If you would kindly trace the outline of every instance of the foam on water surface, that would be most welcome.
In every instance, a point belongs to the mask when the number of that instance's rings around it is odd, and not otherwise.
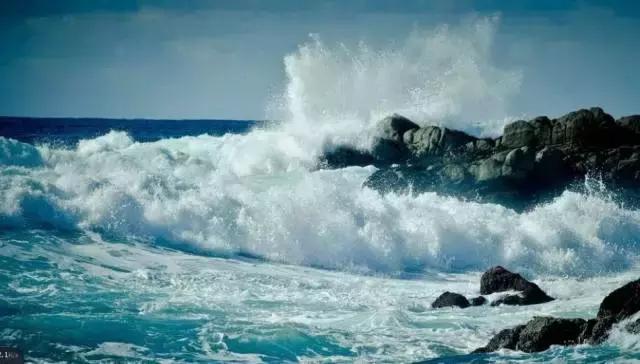
[[[602,296],[638,275],[640,215],[589,179],[583,192],[566,191],[556,199],[520,213],[498,205],[477,203],[431,193],[383,194],[361,186],[375,167],[354,167],[335,170],[317,170],[317,158],[325,151],[342,143],[368,148],[379,116],[399,111],[423,124],[432,122],[486,135],[494,134],[508,118],[508,99],[519,87],[518,71],[497,69],[490,58],[494,19],[481,19],[459,27],[442,27],[427,33],[415,32],[404,43],[383,49],[326,44],[317,36],[284,59],[289,84],[271,109],[285,121],[255,127],[245,134],[203,135],[137,140],[125,131],[113,131],[97,137],[89,136],[69,145],[29,144],[0,136],[0,283],[7,289],[0,305],[1,340],[28,348],[27,355],[37,362],[66,361],[269,362],[325,360],[329,362],[403,362],[440,357],[452,362],[472,360],[466,353],[486,343],[493,333],[541,314],[569,317],[593,317]],[[432,310],[429,304],[445,290],[477,296],[481,271],[498,263],[525,274],[558,300],[543,305]],[[605,345],[558,348],[536,355],[504,352],[481,357],[489,361],[626,361],[637,357],[637,338],[620,330]]]
[[[450,290],[473,296],[478,294],[480,272],[452,273],[425,272],[410,279],[399,279],[382,276],[368,276],[248,260],[233,260],[191,255],[178,251],[155,248],[143,243],[108,242],[85,236],[66,236],[57,240],[42,231],[30,231],[31,237],[2,234],[4,247],[1,255],[5,269],[21,274],[2,273],[1,280],[9,287],[5,306],[18,311],[4,318],[11,328],[3,330],[3,338],[32,348],[31,356],[62,360],[135,359],[174,360],[180,362],[227,360],[243,362],[271,362],[294,361],[324,357],[332,362],[351,362],[357,359],[376,362],[404,362],[446,356],[468,361],[467,353],[483,344],[497,331],[526,321],[535,315],[551,315],[563,317],[589,317],[595,315],[599,301],[612,289],[637,276],[638,267],[624,273],[590,278],[539,278],[534,281],[558,299],[545,305],[518,307],[474,307],[467,309],[430,309],[430,303],[443,291]],[[633,358],[637,337],[621,332],[613,335],[609,342],[600,347],[559,348],[534,356],[507,352],[490,356],[491,360],[545,361],[555,356],[579,362],[580,355],[600,355],[610,358]],[[46,289],[30,290],[33,286]]]

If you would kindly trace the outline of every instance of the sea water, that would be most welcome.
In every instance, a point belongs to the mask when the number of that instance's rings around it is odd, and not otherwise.
[[[386,49],[325,44],[316,36],[284,59],[288,85],[267,110],[280,122],[88,120],[84,119],[1,120],[0,158],[0,344],[19,347],[32,362],[248,362],[406,363],[422,360],[437,362],[600,362],[640,360],[640,340],[617,326],[605,344],[597,346],[554,347],[538,355],[506,351],[489,354],[468,354],[501,329],[524,323],[535,315],[592,318],[605,294],[640,275],[640,211],[626,207],[625,200],[590,178],[580,190],[567,190],[556,198],[523,212],[431,193],[382,193],[361,186],[374,166],[325,170],[318,165],[318,156],[337,145],[346,144],[365,149],[370,146],[378,116],[400,111],[423,125],[437,123],[484,135],[495,135],[507,119],[507,100],[521,86],[517,70],[500,70],[489,60],[494,20],[481,19],[461,29],[442,28],[412,35],[405,43]],[[481,271],[499,263],[530,278],[557,300],[542,305],[432,309],[429,304],[445,290],[478,296]]]

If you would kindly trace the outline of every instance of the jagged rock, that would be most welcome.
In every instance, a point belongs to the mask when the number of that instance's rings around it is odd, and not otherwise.
[[[555,299],[549,296],[536,285],[532,283],[532,284],[523,290],[522,293],[513,295],[508,295],[497,300],[491,303],[493,306],[502,305],[500,304],[511,305],[526,305],[539,304],[549,302]]]
[[[506,156],[502,168],[502,175],[508,178],[519,179],[525,179],[534,168],[535,154],[534,150],[526,146],[520,148],[511,150]]]
[[[520,325],[510,329],[503,330],[493,337],[485,347],[475,350],[476,353],[481,353],[492,352],[503,348],[528,352],[538,352],[546,350],[552,345],[574,345],[579,343],[581,334],[588,323],[583,319],[567,319],[548,317],[535,317],[524,325]]]
[[[343,168],[349,166],[365,166],[374,164],[375,160],[371,154],[367,152],[344,146],[340,146],[332,151],[331,153],[326,153],[322,162],[336,168]]]
[[[537,146],[546,146],[552,144],[552,137],[553,123],[548,117],[544,116],[540,116],[530,121],[530,123],[534,130],[535,141]]]
[[[378,124],[378,137],[369,153],[346,147],[336,148],[326,153],[320,160],[320,167],[336,167],[374,165],[380,168],[365,181],[364,185],[384,193],[392,191],[436,192],[484,202],[499,203],[510,208],[523,210],[543,201],[552,199],[568,188],[579,186],[589,172],[596,172],[605,183],[611,183],[615,189],[628,195],[640,195],[640,115],[622,118],[617,122],[600,108],[578,110],[552,120],[543,116],[527,121],[522,120],[506,125],[502,136],[494,139],[480,139],[462,132],[437,126],[421,126],[399,115],[388,116]]]
[[[384,165],[388,165],[396,163],[404,163],[409,157],[409,152],[405,145],[389,139],[378,139],[374,145],[371,153],[373,158],[376,162]]]
[[[509,148],[511,149],[535,145],[536,141],[535,129],[529,122],[522,120],[521,120],[505,125],[501,146],[504,148]]]
[[[611,327],[615,324],[631,316],[640,310],[640,279],[628,283],[612,292],[604,298],[600,305],[597,317],[589,336],[589,341],[595,343],[601,342],[606,338]]]
[[[501,266],[497,266],[491,268],[484,273],[481,278],[481,286],[480,290],[481,294],[490,294],[498,292],[513,291],[519,291],[522,293],[515,295],[509,295],[501,298],[493,302],[492,305],[498,305],[502,304],[511,305],[523,305],[538,304],[555,300],[543,291],[535,284],[525,279],[519,274],[511,272]]]
[[[535,317],[528,322],[520,333],[516,349],[525,352],[537,352],[546,350],[552,345],[573,345],[578,344],[579,337],[587,323],[584,319],[567,319],[548,317]]]
[[[513,273],[501,266],[496,266],[485,271],[481,277],[481,285],[480,290],[481,294],[491,294],[497,292],[501,292],[513,290],[522,291],[532,283],[525,279],[519,274]]]
[[[469,143],[473,143],[477,138],[460,131],[434,126],[429,126],[415,130],[410,130],[404,134],[403,141],[411,152],[413,161],[422,161],[425,157],[428,158],[432,156],[442,155],[446,152],[458,150],[462,150],[462,147]]]
[[[487,301],[487,299],[486,298],[482,296],[478,296],[471,299],[469,301],[472,307],[473,306],[479,306],[484,305]]]
[[[640,134],[640,115],[630,115],[632,116],[628,116],[620,118],[617,122],[620,126],[637,134]]]
[[[447,291],[439,296],[432,304],[432,308],[438,308],[456,306],[456,307],[465,308],[469,307],[470,305],[469,301],[462,295],[457,293],[449,292]]]
[[[604,341],[613,325],[636,314],[640,309],[640,279],[628,283],[612,292],[603,299],[596,318],[587,320],[581,319],[570,319],[547,317],[535,317],[524,325],[520,325],[510,329],[503,330],[493,337],[485,347],[477,349],[474,353],[482,353],[495,351],[504,348],[529,352],[536,352],[546,350],[552,345],[573,345],[583,343],[590,343],[595,344]],[[523,278],[512,273],[508,274],[498,269],[498,275],[503,278],[491,282],[493,288],[501,289],[509,284],[504,282],[510,281],[512,285],[523,285]],[[625,327],[629,332],[634,333],[640,332],[640,319],[626,325]]]
[[[554,147],[549,147],[547,146],[536,153],[534,161],[534,167],[536,170],[537,179],[544,183],[552,182],[564,179],[570,173],[567,169],[564,161],[565,153],[559,149]]]
[[[400,163],[406,161],[409,157],[409,152],[403,140],[403,136],[407,131],[420,129],[419,125],[400,115],[395,114],[381,120],[378,124],[378,138],[372,148],[371,154],[373,159],[379,163],[386,164]]]
[[[499,156],[494,155],[494,156],[482,160],[475,164],[470,167],[470,172],[475,178],[476,182],[485,182],[495,180],[502,176],[502,172],[503,162],[499,160]]]
[[[407,131],[412,130],[418,129],[421,127],[402,115],[394,114],[383,119],[378,123],[379,133],[379,137],[384,140],[391,140],[399,143],[403,143],[403,136]]]
[[[600,305],[597,317],[599,319],[610,317],[618,321],[622,320],[631,316],[640,310],[640,279],[628,283],[612,292],[604,298]]]
[[[508,349],[515,350],[520,336],[520,334],[525,327],[525,325],[520,325],[510,329],[503,329],[497,334],[492,337],[489,342],[485,347],[479,348],[473,351],[473,353],[484,353],[493,352],[503,348]]]

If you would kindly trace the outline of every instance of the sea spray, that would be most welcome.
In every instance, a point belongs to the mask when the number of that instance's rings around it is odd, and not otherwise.
[[[185,249],[198,249],[224,255],[245,254],[270,260],[329,268],[357,267],[368,270],[390,272],[432,269],[448,271],[480,270],[491,264],[503,264],[540,273],[589,275],[608,270],[617,271],[629,266],[638,254],[637,241],[640,231],[640,213],[622,208],[615,200],[596,192],[584,193],[567,191],[553,201],[520,214],[499,205],[475,203],[434,193],[412,194],[382,194],[361,186],[374,167],[355,167],[338,170],[309,170],[303,167],[273,163],[255,165],[253,158],[242,168],[231,166],[244,135],[186,137],[139,144],[121,132],[113,132],[102,137],[81,141],[75,149],[38,148],[45,161],[43,166],[21,167],[20,173],[4,173],[1,184],[2,218],[66,228],[70,226],[128,237],[147,238],[150,243],[163,241]],[[257,131],[252,137],[270,131]]]
[[[490,54],[495,19],[480,20],[462,27],[442,27],[430,33],[417,32],[397,47],[378,49],[365,45],[354,49],[326,44],[316,37],[285,59],[289,83],[282,100],[283,122],[258,127],[245,134],[184,136],[144,142],[121,130],[96,136],[88,131],[82,141],[64,146],[22,143],[0,137],[0,286],[5,287],[0,305],[1,343],[21,347],[33,362],[175,361],[180,362],[287,362],[304,361],[397,363],[447,356],[450,361],[471,361],[468,352],[484,344],[496,331],[525,322],[535,315],[586,317],[595,315],[598,303],[608,291],[638,276],[640,212],[625,206],[600,187],[566,191],[554,200],[520,213],[496,204],[484,204],[428,193],[381,194],[361,185],[375,167],[318,170],[317,159],[326,149],[343,142],[365,148],[379,116],[398,111],[423,124],[434,123],[491,136],[508,116],[509,99],[518,89],[519,72],[494,67]],[[464,310],[430,310],[429,302],[446,290],[477,296],[480,271],[498,263],[523,273],[558,299],[547,304],[522,307],[475,307]],[[617,330],[605,345],[556,348],[534,355],[505,352],[485,357],[490,361],[583,361],[586,357],[602,361],[637,359],[637,338]]]

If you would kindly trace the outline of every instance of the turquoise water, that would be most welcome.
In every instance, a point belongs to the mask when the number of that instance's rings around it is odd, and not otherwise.
[[[32,362],[353,362],[400,363],[427,360],[434,362],[600,362],[640,360],[639,338],[616,327],[610,339],[601,346],[558,347],[539,354],[504,352],[487,355],[468,355],[501,329],[525,322],[535,315],[587,318],[596,314],[600,300],[613,289],[638,276],[640,212],[625,208],[621,201],[595,185],[580,193],[568,191],[552,202],[521,214],[497,205],[484,205],[428,193],[420,195],[383,195],[361,187],[362,181],[375,170],[371,167],[326,171],[313,168],[314,153],[298,153],[295,141],[277,129],[247,126],[229,133],[229,125],[208,123],[209,130],[176,127],[171,137],[147,135],[139,141],[135,132],[100,130],[98,135],[62,137],[56,143],[31,137],[0,138],[0,286],[0,344],[20,347]],[[524,307],[484,307],[432,310],[429,303],[445,290],[477,296],[481,271],[493,264],[503,264],[530,277],[557,300],[547,304]]]

